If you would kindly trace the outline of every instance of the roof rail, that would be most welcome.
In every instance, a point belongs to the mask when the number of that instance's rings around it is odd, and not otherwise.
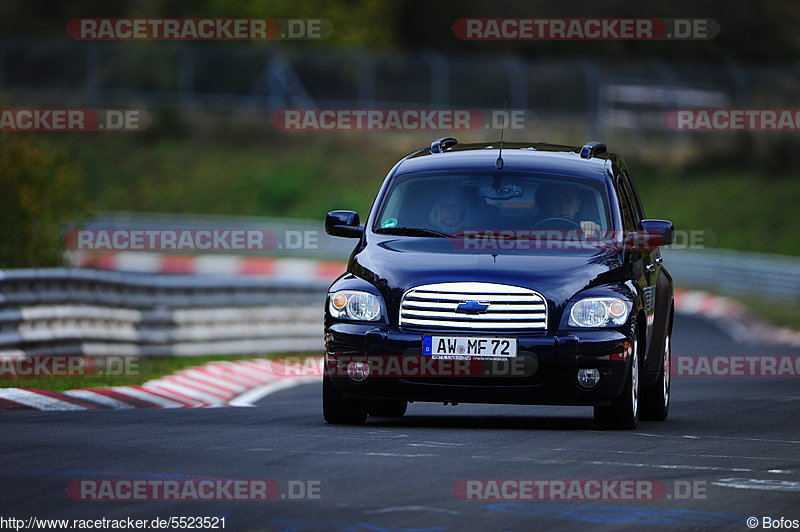
[[[594,141],[592,141],[585,144],[582,148],[580,152],[580,157],[584,159],[589,159],[595,156],[603,153],[607,153],[607,148],[605,143]]]
[[[444,137],[434,141],[430,146],[431,153],[441,153],[450,148],[454,146],[458,143],[457,139],[450,137]]]

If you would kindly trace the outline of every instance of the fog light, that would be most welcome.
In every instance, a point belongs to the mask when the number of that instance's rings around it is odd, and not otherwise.
[[[600,374],[598,370],[594,368],[586,369],[587,368],[578,369],[577,378],[578,383],[581,387],[589,389],[595,387],[599,382],[600,378]]]
[[[352,380],[357,381],[362,381],[366,379],[369,375],[370,370],[368,364],[363,362],[349,362],[347,369],[348,375]]]

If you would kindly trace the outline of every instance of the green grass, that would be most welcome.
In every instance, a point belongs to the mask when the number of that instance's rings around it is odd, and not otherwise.
[[[640,172],[635,177],[648,217],[670,219],[678,229],[689,231],[704,230],[706,244],[712,247],[792,255],[800,255],[800,218],[796,214],[796,203],[800,195],[800,180],[795,176],[763,176],[750,171],[706,171],[678,176],[676,172],[648,173]]]
[[[332,144],[269,141],[262,144],[251,142],[221,144],[217,141],[201,140],[187,142],[170,139],[153,143],[110,139],[97,142],[81,143],[76,153],[87,173],[86,192],[90,206],[95,210],[118,210],[311,218],[322,219],[325,212],[346,206],[365,212],[369,207],[379,185],[399,154],[391,150],[361,153]]]
[[[7,388],[11,387],[41,389],[59,391],[82,388],[91,388],[112,386],[135,385],[170,374],[182,369],[220,360],[244,360],[256,358],[279,358],[287,355],[276,354],[258,357],[246,356],[227,356],[221,355],[189,357],[166,357],[134,358],[135,364],[130,365],[126,375],[102,375],[98,374],[83,376],[22,377],[12,378],[4,376],[0,378],[0,388]],[[299,355],[293,354],[292,357],[312,356],[314,355]]]

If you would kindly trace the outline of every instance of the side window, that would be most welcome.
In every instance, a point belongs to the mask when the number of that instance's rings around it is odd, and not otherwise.
[[[625,180],[630,190],[630,197],[632,201],[633,207],[637,212],[638,216],[640,220],[646,218],[643,206],[634,181],[626,167],[623,167],[622,170]]]
[[[636,228],[636,221],[633,213],[631,209],[631,204],[623,182],[622,178],[618,179],[616,184],[617,194],[622,216],[624,228],[626,232],[634,231]]]
[[[633,225],[634,229],[638,229],[640,227],[640,223],[642,219],[640,213],[638,209],[638,205],[634,198],[635,198],[628,185],[624,180],[620,180],[624,196],[628,198],[628,207],[630,212]]]

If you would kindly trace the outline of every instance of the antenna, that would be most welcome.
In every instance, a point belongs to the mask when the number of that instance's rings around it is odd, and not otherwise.
[[[504,162],[502,158],[503,141],[504,133],[504,129],[507,117],[507,101],[505,101],[504,108],[503,121],[501,125],[501,131],[499,147],[499,152],[498,157],[496,161],[496,169],[502,169],[504,165]]]

